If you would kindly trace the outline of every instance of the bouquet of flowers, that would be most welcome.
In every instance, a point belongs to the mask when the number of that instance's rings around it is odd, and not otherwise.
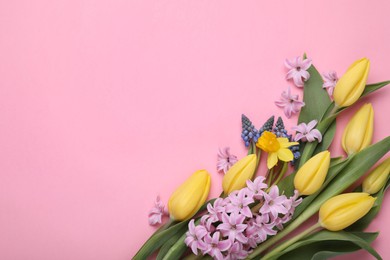
[[[369,171],[390,149],[390,136],[372,145],[374,114],[371,104],[364,104],[350,120],[343,132],[342,145],[347,157],[332,156],[328,149],[335,135],[337,116],[361,98],[387,85],[390,81],[366,85],[370,62],[365,58],[355,61],[339,80],[335,72],[329,72],[321,77],[309,58],[304,55],[285,62],[288,72],[286,78],[292,80],[297,87],[303,87],[304,96],[302,101],[288,89],[282,93],[281,99],[274,103],[283,109],[285,116],[289,119],[293,113],[299,113],[298,125],[292,129],[296,134],[286,132],[282,117],[271,117],[258,129],[247,116],[242,115],[242,138],[249,154],[240,159],[230,153],[229,148],[219,149],[217,169],[225,174],[222,183],[223,192],[219,197],[206,201],[210,188],[210,174],[204,170],[197,171],[173,193],[168,202],[169,221],[158,229],[145,243],[133,259],[145,259],[157,251],[157,259],[206,258],[225,259],[322,259],[363,249],[378,259],[382,258],[370,245],[379,233],[363,232],[380,210],[385,191],[389,185],[390,158],[385,159],[373,169]],[[158,197],[149,215],[149,223],[153,225],[161,223],[162,215],[166,214],[163,204]],[[286,240],[286,236],[318,213],[318,219],[316,223]],[[266,173],[260,174],[260,156],[266,153]],[[364,176],[364,181],[359,185],[359,179]]]

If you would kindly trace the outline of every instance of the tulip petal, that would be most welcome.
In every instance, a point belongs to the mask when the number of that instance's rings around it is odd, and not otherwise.
[[[375,198],[370,196],[366,193],[348,193],[346,194],[342,194],[334,197],[325,202],[321,207],[319,213],[319,222],[321,226],[331,231],[338,231],[343,229],[349,226],[358,220],[366,214],[367,214],[375,202]]]

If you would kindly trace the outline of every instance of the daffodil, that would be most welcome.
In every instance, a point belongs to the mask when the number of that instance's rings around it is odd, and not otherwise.
[[[268,153],[267,164],[268,169],[270,169],[276,165],[279,160],[286,162],[292,161],[294,157],[292,151],[287,148],[294,145],[298,145],[298,142],[289,142],[288,138],[277,138],[275,134],[269,131],[265,131],[258,140],[257,144],[256,144],[259,148]]]

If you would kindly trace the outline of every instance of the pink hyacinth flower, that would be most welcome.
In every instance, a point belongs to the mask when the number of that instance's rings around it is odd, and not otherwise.
[[[245,219],[245,216],[240,214],[232,213],[229,215],[223,212],[222,216],[222,220],[223,222],[216,228],[222,232],[223,236],[228,236],[231,241],[233,242],[236,240],[242,243],[246,243],[247,239],[243,233],[247,226],[248,225],[244,224],[243,223]]]
[[[149,225],[156,225],[162,223],[162,216],[165,214],[164,209],[164,205],[161,201],[159,196],[157,196],[154,207],[150,210],[148,219],[149,223]]]
[[[285,214],[288,212],[284,205],[286,200],[288,198],[284,195],[279,196],[279,191],[278,187],[275,185],[273,186],[272,186],[268,194],[264,192],[264,205],[261,207],[259,212],[262,214],[270,213],[272,216],[276,218],[279,214]]]
[[[334,87],[335,87],[338,80],[338,77],[336,72],[335,71],[331,71],[327,73],[324,73],[323,75],[324,81],[323,86],[327,91],[330,97],[331,96],[333,95]]]
[[[313,128],[316,126],[317,122],[316,120],[311,120],[308,124],[304,123],[302,123],[292,128],[293,131],[294,129],[297,133],[294,138],[294,141],[298,141],[301,140],[305,142],[305,141],[312,142],[316,139],[320,142],[322,141],[322,136],[319,130]]]
[[[217,156],[218,156],[217,167],[217,171],[221,171],[225,173],[230,169],[230,167],[234,165],[238,160],[237,156],[234,155],[229,152],[230,148],[228,147],[221,149],[220,148]]]
[[[248,251],[247,251],[243,248],[242,244],[238,242],[234,242],[230,249],[229,250],[226,258],[225,259],[225,260],[229,260],[244,259],[248,256]]]
[[[220,260],[224,259],[222,252],[227,251],[231,246],[231,242],[229,239],[225,240],[220,240],[220,232],[215,232],[212,237],[209,234],[204,237],[204,239],[206,246],[206,250],[203,251],[203,254],[208,254],[215,258],[215,259]]]
[[[188,227],[190,231],[187,231],[185,241],[184,241],[187,246],[191,248],[192,252],[196,255],[198,254],[198,249],[202,251],[207,249],[206,248],[206,244],[202,240],[203,236],[204,238],[208,233],[205,227],[201,225],[195,226],[194,220],[192,219],[189,223]]]
[[[287,91],[283,91],[281,95],[281,99],[279,101],[275,101],[275,104],[279,107],[283,108],[285,114],[287,118],[291,118],[292,114],[298,113],[305,104],[304,102],[298,100],[299,96],[297,95],[292,95],[291,92],[290,87],[288,87]]]
[[[246,182],[248,190],[253,193],[252,197],[259,200],[262,199],[264,191],[263,190],[269,187],[268,186],[265,182],[264,184],[265,177],[261,176],[258,176],[254,181],[250,180],[247,180]]]
[[[286,79],[293,79],[294,83],[297,87],[303,87],[304,85],[304,81],[306,81],[310,78],[310,74],[307,71],[311,65],[311,59],[303,59],[303,58],[299,56],[291,60],[286,59],[285,61],[285,65],[289,70],[286,76]]]
[[[237,193],[231,193],[228,197],[229,201],[231,202],[227,204],[226,208],[226,212],[232,213],[233,212],[242,214],[247,217],[250,218],[252,217],[252,213],[250,208],[249,207],[250,204],[254,202],[253,197],[246,195],[252,195],[252,193],[247,189],[242,189]]]

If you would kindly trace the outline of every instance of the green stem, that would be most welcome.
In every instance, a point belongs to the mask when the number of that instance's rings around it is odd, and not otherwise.
[[[270,186],[270,185],[272,182],[274,170],[274,168],[273,168],[269,170],[267,176],[267,184],[269,188]]]
[[[288,167],[288,162],[284,162],[283,167],[278,177],[275,181],[271,186],[273,185],[277,185],[279,182],[284,176],[287,171]]]
[[[167,227],[154,233],[144,244],[133,258],[134,259],[145,259],[157,249],[163,245],[166,240],[167,240],[175,234],[184,226],[189,222],[187,221],[180,222],[172,226],[169,226],[175,221],[171,220],[166,224]]]
[[[312,233],[317,229],[321,227],[319,223],[317,223],[315,224],[299,234],[292,238],[286,241],[274,249],[263,257],[262,260],[266,260],[271,259],[287,248],[299,240]]]
[[[258,169],[261,156],[261,149],[258,149],[257,154],[256,169],[257,172],[257,168]]]

